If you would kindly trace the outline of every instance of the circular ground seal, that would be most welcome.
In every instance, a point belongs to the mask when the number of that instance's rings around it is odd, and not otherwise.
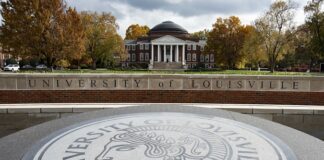
[[[227,119],[202,115],[179,113],[164,113],[148,113],[121,115],[104,119],[97,120],[81,124],[65,129],[46,138],[39,144],[34,147],[29,153],[25,155],[24,160],[106,160],[210,160],[292,160],[296,159],[292,151],[279,139],[259,129],[242,123]]]

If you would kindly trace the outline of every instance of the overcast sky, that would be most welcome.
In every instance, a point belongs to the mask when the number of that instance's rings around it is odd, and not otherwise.
[[[170,20],[182,26],[190,32],[194,32],[206,29],[211,29],[217,18],[220,17],[226,18],[233,15],[238,16],[244,24],[250,24],[269,8],[270,4],[276,0],[66,0],[70,6],[76,7],[80,11],[110,12],[117,17],[117,22],[120,27],[118,31],[124,38],[127,27],[132,24],[148,25],[151,28],[164,21]],[[293,0],[297,2],[299,7],[297,11],[295,20],[296,24],[304,24],[305,16],[303,8],[309,0]],[[0,20],[2,20],[1,15]]]
[[[249,24],[267,10],[274,0],[66,0],[69,4],[76,7],[80,11],[85,11],[110,12],[117,17],[117,21],[120,27],[119,32],[124,38],[125,32],[128,26],[132,24],[136,24],[147,25],[151,28],[160,23],[167,20],[171,20],[187,29],[189,32],[193,32],[205,29],[210,29],[218,16],[225,18],[234,15],[240,17],[240,18],[244,24]],[[296,23],[300,24],[304,22],[304,18],[303,6],[305,6],[308,0],[294,0],[299,4],[299,8],[296,14]]]

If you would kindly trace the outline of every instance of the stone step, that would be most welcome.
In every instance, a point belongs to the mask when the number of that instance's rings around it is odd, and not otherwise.
[[[182,63],[178,63],[174,62],[170,63],[159,62],[155,62],[153,66],[154,69],[181,69],[183,68]]]

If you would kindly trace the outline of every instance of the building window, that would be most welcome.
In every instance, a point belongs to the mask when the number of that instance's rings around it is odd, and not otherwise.
[[[144,61],[144,53],[140,53],[140,61]]]
[[[131,58],[131,54],[128,54],[127,60],[128,62],[132,60],[129,58]]]
[[[209,64],[205,64],[205,68],[208,69],[209,68]]]
[[[210,59],[209,55],[206,55],[205,58],[205,62],[209,62],[209,57]]]
[[[187,50],[191,50],[191,45],[187,45]]]
[[[191,54],[187,54],[187,61],[191,61]]]
[[[193,45],[192,50],[194,50],[194,52],[197,48],[197,46],[195,45]]]
[[[191,69],[192,68],[191,64],[188,64],[188,69]]]
[[[202,54],[200,54],[200,62],[204,62],[205,56]]]
[[[135,51],[136,49],[136,45],[132,45],[132,50]]]
[[[132,61],[135,62],[136,60],[136,54],[132,54]]]
[[[197,60],[197,54],[193,53],[195,54],[192,54],[192,61],[196,62]]]
[[[145,50],[149,50],[149,44],[145,44]]]
[[[145,53],[145,61],[149,61],[150,59],[149,53]]]
[[[215,54],[210,54],[210,62],[215,62],[214,55]]]
[[[142,44],[140,44],[140,50],[144,50],[144,45]]]
[[[201,51],[204,51],[205,46],[201,45],[200,48]]]
[[[198,66],[196,64],[192,64],[192,68],[194,69]]]

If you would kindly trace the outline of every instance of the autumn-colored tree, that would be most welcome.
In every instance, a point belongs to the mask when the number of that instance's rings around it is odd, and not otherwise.
[[[309,35],[308,35],[310,39],[309,46],[308,50],[310,50],[310,57],[315,57],[318,59],[322,57],[323,59],[324,55],[324,13],[321,9],[324,2],[324,0],[310,0],[304,9],[307,15],[305,28],[304,29],[308,31]],[[315,62],[315,59],[310,62],[311,63]]]
[[[209,32],[207,29],[204,30],[192,33],[191,36],[192,38],[203,39],[207,39]]]
[[[243,47],[241,51],[244,56],[244,61],[246,62],[247,66],[247,67],[254,68],[260,68],[262,64],[263,63],[267,61],[266,55],[262,47],[261,47],[263,42],[258,38],[258,33],[255,28],[256,27],[251,26],[247,26],[246,29],[248,30],[248,34],[246,35]]]
[[[0,38],[1,42],[5,47],[13,49],[15,54],[24,57],[38,57],[45,60],[50,68],[51,67],[61,60],[68,59],[68,57],[79,57],[78,54],[82,53],[84,46],[82,45],[83,41],[83,33],[82,33],[80,17],[75,10],[67,7],[64,0],[31,0],[27,1],[23,0],[10,0],[1,2],[1,12],[3,19],[3,24],[1,28],[2,33]]]
[[[249,31],[246,26],[242,25],[240,19],[237,17],[233,16],[227,19],[218,18],[216,22],[213,26],[213,30],[209,33],[207,43],[206,52],[215,54],[215,58],[219,64],[223,64],[230,69],[235,69],[240,61],[242,62],[243,55],[241,51],[243,47],[245,38]]]
[[[86,41],[85,45],[86,49],[86,52],[92,60],[92,68],[95,69],[97,68],[97,63],[100,62],[106,66],[114,62],[114,55],[124,55],[125,51],[122,37],[117,33],[118,26],[116,23],[116,18],[109,13],[102,13],[102,14],[86,12],[81,12],[83,24],[85,30],[86,36]]]
[[[150,30],[150,28],[148,26],[144,25],[145,26],[141,26],[138,24],[132,24],[134,25],[130,25],[126,31],[126,35],[125,39],[130,40],[134,40],[141,37],[146,37],[148,34]]]
[[[256,28],[259,33],[259,37],[262,42],[262,46],[268,58],[268,62],[270,67],[271,72],[275,72],[276,65],[280,57],[287,53],[285,48],[289,44],[292,39],[292,34],[290,34],[292,30],[294,30],[293,22],[294,16],[294,12],[297,6],[291,1],[277,0],[271,5],[269,10],[263,16],[256,20],[255,25]]]

